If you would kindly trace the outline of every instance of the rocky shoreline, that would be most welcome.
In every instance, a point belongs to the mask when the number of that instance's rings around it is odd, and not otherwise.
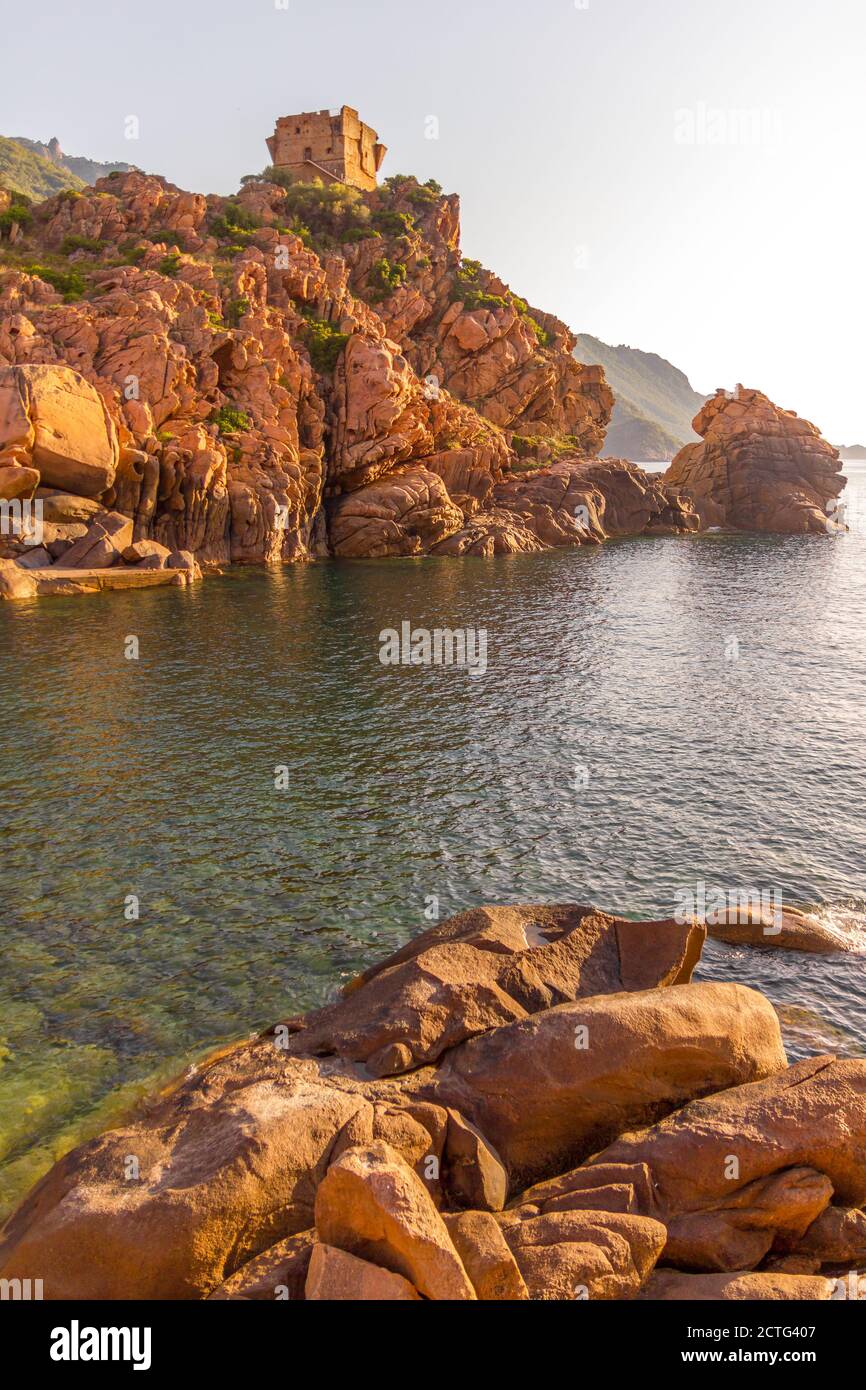
[[[754,390],[718,391],[694,420],[703,443],[686,445],[663,476],[602,454],[615,400],[601,367],[574,360],[575,336],[558,318],[529,305],[490,271],[461,253],[459,199],[404,176],[371,193],[278,181],[273,169],[229,198],[192,194],[137,171],[113,174],[80,193],[66,192],[17,212],[0,251],[0,598],[94,591],[93,572],[112,569],[135,588],[134,573],[176,571],[160,582],[186,583],[223,565],[287,563],[329,557],[488,556],[599,544],[610,538],[645,535],[692,535],[718,529],[826,535],[844,527],[836,501],[844,486],[840,458],[815,427]],[[38,539],[27,527],[38,511]]]
[[[574,905],[478,908],[434,927],[351,983],[336,1002],[218,1054],[154,1100],[130,1124],[79,1147],[56,1164],[9,1219],[0,1238],[0,1278],[41,1278],[46,1298],[418,1301],[818,1299],[855,1297],[866,1251],[866,1061],[813,1057],[788,1066],[775,1009],[761,994],[740,984],[692,982],[708,930],[700,921],[634,922]],[[787,912],[774,924],[757,915],[711,928],[721,938],[736,927],[740,944],[831,950],[825,927],[807,913]]]

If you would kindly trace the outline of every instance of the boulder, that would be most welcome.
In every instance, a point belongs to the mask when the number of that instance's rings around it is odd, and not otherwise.
[[[424,554],[463,526],[463,513],[452,501],[441,478],[421,465],[403,468],[336,499],[329,509],[329,535],[334,554],[345,558],[376,558]]]
[[[32,498],[39,482],[39,474],[37,470],[30,467],[17,464],[8,464],[0,467],[0,500],[14,500],[20,498]]]
[[[362,1098],[321,1082],[315,1066],[294,1061],[281,1068],[272,1047],[247,1070],[245,1053],[209,1070],[203,1083],[192,1080],[168,1096],[145,1117],[71,1152],[48,1173],[4,1227],[0,1251],[0,1277],[22,1277],[42,1269],[47,1299],[189,1299],[205,1297],[256,1256],[290,1236],[310,1230],[317,1187],[327,1169],[336,1136],[366,1103]],[[138,1159],[139,1178],[127,1179],[129,1155]]]
[[[667,1234],[663,1225],[652,1219],[639,1216],[576,1210],[535,1216],[511,1212],[499,1217],[504,1235],[533,1300],[611,1300],[632,1298],[639,1292],[663,1251]]]
[[[173,553],[168,548],[153,540],[144,539],[135,541],[124,549],[122,556],[124,563],[134,565],[155,560],[159,563],[153,567],[165,568]]]
[[[508,1168],[512,1189],[549,1178],[579,1163],[632,1125],[649,1123],[692,1099],[779,1072],[786,1064],[776,1012],[761,994],[738,985],[703,983],[640,992],[591,997],[554,1008],[473,1039],[446,1055],[425,1090],[428,1099],[459,1111],[477,1127]],[[640,1162],[644,1156],[637,1152],[614,1162]]]
[[[43,522],[43,529],[47,550],[53,561],[58,561],[69,551],[74,543],[86,536],[88,527],[83,523],[57,523]]]
[[[477,1129],[455,1110],[449,1109],[448,1113],[448,1125],[445,1139],[443,1183],[450,1203],[459,1207],[472,1208],[491,1212],[500,1210],[504,1207],[508,1191],[508,1175],[502,1162]]]
[[[747,1259],[735,1268],[753,1267],[775,1245],[799,1248],[799,1239],[827,1207],[830,1199],[857,1207],[866,1202],[866,1062],[820,1057],[807,1059],[769,1077],[696,1100],[652,1128],[623,1135],[594,1157],[590,1165],[645,1164],[650,1172],[661,1219],[669,1226],[671,1251],[678,1264],[697,1269],[730,1269],[737,1259]]]
[[[512,1208],[532,1207],[536,1213],[575,1210],[600,1210],[656,1216],[658,1211],[652,1180],[647,1164],[601,1164],[579,1168],[529,1188],[514,1201]]]
[[[95,499],[112,486],[119,461],[118,434],[100,394],[82,375],[63,365],[28,364],[0,368],[0,459],[5,451],[15,450],[20,463],[22,450],[26,452],[43,485],[53,486]]]
[[[478,1301],[526,1301],[529,1297],[528,1290],[499,1223],[493,1215],[485,1211],[468,1211],[457,1214],[444,1214],[443,1219],[454,1246],[472,1283]]]
[[[164,568],[175,570],[185,573],[190,581],[202,579],[202,572],[194,555],[188,550],[170,552],[164,563]],[[153,558],[153,555],[145,558]]]
[[[316,1195],[315,1222],[321,1240],[404,1276],[427,1298],[437,1300],[474,1300],[475,1292],[440,1215],[420,1179],[386,1143],[375,1142],[365,1147],[346,1150],[334,1161],[320,1184]]]
[[[794,1243],[794,1250],[797,1257],[816,1260],[820,1264],[842,1265],[863,1267],[866,1263],[866,1212],[858,1208],[848,1208],[834,1205],[826,1207],[799,1240]]]
[[[815,426],[778,407],[759,391],[738,387],[735,393],[720,391],[703,406],[692,424],[704,443],[687,444],[674,458],[662,481],[694,505],[704,527],[730,527],[738,530],[827,535],[838,528],[836,501],[845,485],[838,451],[824,440]]]
[[[25,548],[17,558],[16,563],[25,570],[36,570],[49,568],[53,562],[51,554],[43,545]]]
[[[7,559],[0,559],[0,600],[16,600],[34,597],[37,592],[37,582],[34,576],[27,573],[26,569],[22,569],[15,560]]]
[[[708,935],[732,945],[746,945],[799,951],[816,954],[832,954],[853,950],[852,942],[816,916],[796,909],[788,908],[776,915],[770,912],[739,909],[720,914],[710,914],[707,919]]]
[[[41,503],[44,522],[63,524],[88,524],[104,513],[104,509],[98,501],[88,498],[41,487],[36,492],[36,500]]]
[[[307,1279],[305,1296],[307,1301],[420,1301],[420,1295],[415,1287],[402,1276],[334,1247],[318,1243],[312,1251]]]
[[[466,1039],[585,995],[689,982],[704,941],[704,928],[672,921],[639,923],[614,918],[587,907],[569,906],[483,908],[465,912],[419,935],[409,945],[361,976],[340,1001],[289,1025],[299,1028],[290,1050],[365,1062],[374,1076],[392,1075],[436,1060],[443,1052]]]
[[[311,1257],[317,1238],[315,1231],[309,1230],[281,1241],[247,1263],[209,1295],[209,1300],[224,1301],[300,1301],[304,1299],[306,1279]]]
[[[831,1279],[773,1272],[761,1273],[737,1272],[722,1274],[688,1274],[661,1268],[651,1276],[639,1295],[640,1300],[658,1301],[827,1301],[833,1297],[834,1284]]]
[[[86,535],[66,550],[63,556],[63,569],[102,569],[111,567],[119,561],[123,551],[132,543],[133,522],[123,514],[106,511],[89,525]]]
[[[665,1254],[666,1263],[687,1269],[702,1271],[726,1271],[755,1268],[774,1247],[798,1241],[829,1204],[833,1194],[833,1185],[826,1176],[809,1167],[787,1169],[743,1186],[711,1206],[696,1212],[688,1212],[668,1218],[668,1238]]]

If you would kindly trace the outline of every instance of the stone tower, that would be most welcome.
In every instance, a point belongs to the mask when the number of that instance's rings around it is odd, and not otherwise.
[[[344,105],[338,112],[324,111],[287,116],[277,119],[274,135],[266,141],[274,167],[288,169],[304,182],[319,178],[332,183],[344,183],[366,191],[377,187],[377,175],[386,154],[386,147],[380,143],[376,132],[360,120],[357,111]]]

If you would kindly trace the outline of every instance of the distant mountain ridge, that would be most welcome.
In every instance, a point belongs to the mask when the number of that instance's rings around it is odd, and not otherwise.
[[[639,462],[671,460],[683,445],[699,439],[692,429],[692,420],[708,398],[695,391],[685,374],[659,355],[624,345],[612,346],[588,334],[578,335],[574,356],[585,364],[596,363],[604,366],[606,377],[616,396],[616,406],[605,444],[605,453]]]
[[[79,156],[66,156],[55,136],[47,144],[24,137],[0,137],[0,185],[36,200],[42,200],[66,189],[80,190],[114,171],[128,172],[135,167],[125,162],[102,162]]]
[[[866,446],[858,444],[847,446],[838,446],[839,451],[841,458],[849,460],[866,460]]]

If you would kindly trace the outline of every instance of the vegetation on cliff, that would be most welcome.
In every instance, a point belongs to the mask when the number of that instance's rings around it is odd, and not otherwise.
[[[86,186],[83,180],[69,170],[22,144],[18,140],[0,136],[0,186],[26,195],[35,200],[43,200],[64,189],[82,189]]]

